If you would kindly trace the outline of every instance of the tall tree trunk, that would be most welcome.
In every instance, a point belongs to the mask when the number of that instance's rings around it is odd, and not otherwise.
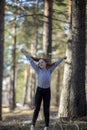
[[[71,25],[72,25],[71,21],[72,23],[71,18],[71,10],[72,10],[71,6],[71,2],[69,0],[69,18],[70,26],[69,31],[68,44],[66,48],[66,55],[67,57],[64,68],[63,83],[62,89],[61,92],[60,101],[58,113],[58,117],[60,118],[61,117],[62,118],[69,117],[69,110],[70,96],[70,90],[71,80],[72,66],[71,64],[72,60],[72,53],[71,38],[72,40],[71,33]]]
[[[87,0],[86,3],[86,84],[85,82],[86,90],[86,110],[87,112]],[[87,113],[86,113],[86,114],[87,114]]]
[[[28,78],[26,82],[27,83],[25,87],[26,87],[25,91],[27,89],[26,93],[27,92],[26,94],[25,92],[25,98],[26,96],[25,101],[25,105],[26,103],[30,106],[28,107],[33,107],[34,103],[34,98],[36,86],[36,74],[32,67],[31,67],[29,71],[27,71],[28,75],[27,73],[28,77],[26,78]],[[33,16],[33,20],[35,27],[36,25],[35,32],[35,38],[32,44],[31,45],[31,53],[33,56],[37,56],[37,52],[38,38],[38,19],[37,15],[35,16]]]
[[[86,83],[85,83],[85,86],[86,86],[86,111],[87,111],[87,40],[86,40]],[[86,38],[87,39],[87,37]],[[86,113],[87,114],[87,112]],[[87,35],[86,35],[87,36]]]
[[[43,57],[48,57],[50,60],[51,61],[52,47],[52,14],[53,10],[52,12],[53,4],[53,0],[44,0],[44,17],[43,32]],[[43,119],[43,113],[41,108],[41,119]]]
[[[27,98],[29,105],[29,107],[33,107],[34,105],[34,98],[35,94],[36,82],[36,76],[35,71],[31,66],[30,71],[29,77],[28,90],[28,94]],[[37,42],[37,38],[36,37],[35,41],[31,46],[31,55],[32,53],[35,57],[36,55],[36,54],[37,50],[36,52],[37,47],[37,43],[35,42]],[[37,35],[36,34],[36,36],[37,36]]]
[[[44,3],[44,19],[43,32],[43,49],[44,57],[50,57],[51,59],[52,47],[52,12],[53,0],[45,0]]]
[[[56,91],[55,96],[56,104],[54,105],[58,106],[59,100],[59,92],[60,80],[60,71],[61,70],[57,69],[57,74],[56,87]]]
[[[70,92],[71,78],[72,67],[71,64],[72,56],[71,43],[68,43],[66,53],[67,59],[65,63],[64,70],[63,85],[61,93],[60,102],[58,113],[58,117],[60,118],[61,116],[61,118],[65,117],[69,117],[69,108],[70,96]]]
[[[4,54],[3,56],[4,50],[4,19],[5,5],[5,0],[2,1],[2,0],[0,2],[0,120],[2,120],[2,88],[3,74],[3,60]]]
[[[29,82],[28,86],[29,84],[28,92],[29,94],[28,99],[29,107],[33,107],[34,105],[35,89],[36,89],[36,74],[34,70],[32,69],[34,68],[30,68],[30,74],[29,78]],[[38,17],[36,16],[33,17],[34,25],[36,26],[35,31],[35,38],[31,46],[31,53],[33,56],[37,56],[37,52],[38,38]]]
[[[86,31],[85,33],[85,21],[86,17],[85,19],[86,12],[85,14],[86,10],[86,4],[85,0],[73,0],[72,3],[72,78],[71,82],[70,97],[70,116],[72,117],[76,117],[85,116],[86,114],[86,102],[85,85],[85,64],[86,66],[85,61],[85,50],[86,46],[85,35]]]
[[[30,67],[26,67],[27,69],[25,71],[25,78],[24,82],[25,80],[25,85],[23,93],[24,94],[23,103],[23,107],[25,104],[29,104],[27,102],[28,88],[29,80],[30,71]]]
[[[9,104],[10,102],[9,106],[10,104],[10,110],[14,110],[16,106],[16,95],[15,91],[16,87],[16,24],[15,22],[13,27],[14,31],[13,42],[13,46],[12,57],[13,59],[12,66],[11,70],[12,68],[11,72],[11,76],[10,81],[11,79],[10,83],[11,87],[10,85],[11,89],[10,87],[10,94],[11,92],[10,97],[11,95],[10,99]],[[14,19],[16,22],[16,15],[14,15]]]
[[[29,76],[30,74],[29,78],[28,89],[27,101],[30,108],[33,108],[31,107],[35,104],[33,103],[34,101],[33,98],[34,100],[34,95],[31,93],[35,93],[33,91],[34,85],[34,81],[35,79],[33,77],[34,72],[33,68],[30,68],[30,72]]]

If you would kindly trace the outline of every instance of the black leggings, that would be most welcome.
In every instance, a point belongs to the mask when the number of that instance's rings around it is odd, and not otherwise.
[[[50,88],[45,89],[43,88],[37,87],[37,89],[35,97],[35,108],[32,121],[32,124],[35,125],[37,118],[39,113],[42,100],[43,100],[43,107],[44,111],[45,123],[46,126],[49,126],[49,113],[50,109],[49,111],[50,107],[50,100],[51,96],[50,92]]]

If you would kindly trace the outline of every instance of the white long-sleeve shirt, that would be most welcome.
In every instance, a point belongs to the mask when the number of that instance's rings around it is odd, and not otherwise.
[[[29,55],[26,55],[27,59],[29,60],[31,65],[34,69],[36,72],[38,76],[38,86],[41,88],[49,88],[50,87],[51,79],[51,75],[54,70],[63,60],[63,58],[61,58],[57,61],[50,67],[47,69],[42,69],[39,67],[38,66],[34,61]]]

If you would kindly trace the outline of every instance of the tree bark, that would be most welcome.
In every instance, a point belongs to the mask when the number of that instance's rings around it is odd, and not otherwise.
[[[43,51],[44,55],[43,53],[44,57],[48,57],[51,58],[52,48],[52,12],[53,0],[45,0],[44,3],[44,18],[43,33]]]
[[[64,70],[63,85],[61,93],[60,102],[58,113],[58,117],[61,118],[63,118],[68,117],[68,119],[70,115],[69,114],[69,110],[70,96],[70,92],[71,78],[72,67],[71,63],[72,57],[72,52],[71,43],[72,42],[68,43],[66,53],[67,59],[65,63]]]
[[[29,107],[33,107],[34,105],[35,89],[36,87],[36,76],[35,71],[31,66],[30,71],[29,78],[28,87],[28,91],[27,100]],[[36,53],[37,44],[35,44],[36,42],[32,44],[31,47],[31,55],[32,53],[35,57]],[[35,41],[37,41],[36,39]]]
[[[85,85],[85,64],[86,66],[85,61],[85,50],[86,46],[85,35],[86,31],[85,33],[85,21],[86,17],[85,19],[86,12],[85,14],[86,8],[86,4],[85,0],[73,0],[72,3],[72,76],[70,92],[70,115],[73,119],[73,117],[78,117],[85,116],[86,114],[86,102]]]
[[[13,36],[13,44],[12,57],[13,58],[11,72],[11,76],[10,81],[11,79],[10,83],[11,87],[10,85],[11,89],[10,87],[10,94],[11,92],[10,96],[12,96],[8,99],[10,99],[9,104],[10,102],[9,106],[10,104],[10,110],[14,110],[16,106],[16,91],[15,93],[16,85],[16,23],[14,23],[13,28],[14,33]],[[16,15],[14,15],[14,19],[16,22]],[[11,100],[12,100],[12,101],[11,102]]]
[[[60,82],[60,78],[61,74],[60,76],[60,71],[61,70],[57,69],[57,76],[56,85],[56,89],[55,98],[56,102],[55,105],[58,106],[59,100],[59,90]]]
[[[69,11],[68,9],[69,13],[69,20],[70,24],[68,38],[68,45],[66,47],[66,54],[67,58],[65,63],[64,70],[63,80],[63,84],[61,92],[60,101],[58,113],[58,117],[61,118],[69,118],[70,116],[69,108],[70,110],[69,106],[70,102],[70,92],[71,80],[72,66],[72,45],[71,44],[72,40],[71,31],[72,22],[71,15],[72,17],[71,10],[72,10],[71,6],[71,2],[69,0]]]
[[[3,64],[4,54],[3,56],[4,50],[4,19],[5,5],[5,0],[2,1],[2,0],[0,2],[0,120],[2,120],[2,88],[3,74]]]
[[[25,78],[24,82],[25,80],[25,85],[23,93],[24,94],[23,101],[23,107],[25,104],[29,104],[27,102],[28,90],[29,79],[30,71],[30,67],[25,67],[28,69],[25,69],[25,76],[24,80]]]

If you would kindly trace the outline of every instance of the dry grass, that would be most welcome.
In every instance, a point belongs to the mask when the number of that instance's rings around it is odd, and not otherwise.
[[[8,108],[3,108],[3,120],[4,121],[0,122],[0,130],[30,130],[30,124],[32,123],[28,122],[26,122],[32,119],[32,116],[33,110],[29,110],[28,108],[24,109],[25,108],[18,108],[14,110],[16,111],[10,112]],[[58,121],[58,119],[51,119],[50,122],[50,130],[87,130],[87,117],[82,117],[84,118],[81,118],[77,121],[78,120],[74,121],[65,121],[67,120],[62,121]],[[36,125],[37,129],[38,130],[43,130],[44,126],[44,122],[43,120],[38,120]],[[57,108],[51,107],[51,116],[57,115]],[[40,119],[41,114],[40,116],[39,114],[39,119]]]

